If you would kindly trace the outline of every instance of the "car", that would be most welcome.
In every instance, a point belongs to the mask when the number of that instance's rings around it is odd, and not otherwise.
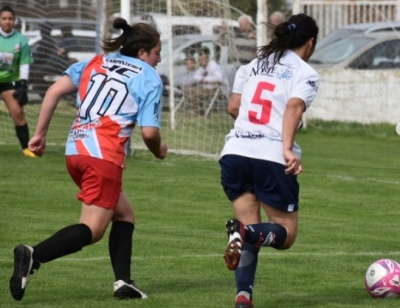
[[[91,20],[82,20],[62,18],[38,18],[22,17],[16,16],[15,28],[25,35],[26,33],[33,32],[39,30],[41,25],[46,22],[50,23],[53,27],[53,29],[59,29],[63,26],[68,25],[73,29],[84,30],[88,30],[95,31],[98,27],[97,21]]]
[[[167,39],[169,35],[167,30],[170,23],[171,23],[171,31],[173,36],[177,36],[190,34],[205,35],[212,35],[215,27],[217,27],[226,24],[230,27],[239,27],[239,24],[237,20],[228,19],[220,17],[192,16],[180,16],[175,15],[170,17],[165,14],[153,12],[137,15],[132,15],[130,21],[131,23],[144,22],[152,25],[160,32],[161,40]],[[113,14],[113,18],[121,16],[118,13]]]
[[[72,35],[76,42],[79,51],[71,51],[68,57],[76,59],[80,61],[88,59],[92,57],[96,54],[96,50],[100,51],[100,40],[96,31],[90,30],[86,30],[72,29],[71,31]],[[40,31],[37,30],[33,31],[29,31],[24,34],[27,37],[33,53],[35,53],[35,50],[40,43],[41,38]],[[61,29],[53,29],[51,32],[51,37],[58,43],[61,39]]]
[[[395,31],[396,32],[400,32],[400,21],[395,22],[385,22],[363,23],[359,23],[353,24],[336,29],[331,32],[317,43],[316,47],[316,51],[320,50],[333,43],[344,38],[347,38],[353,35],[366,33],[385,32]]]
[[[337,41],[319,50],[316,50],[309,60],[309,64],[316,69],[323,69],[323,68],[371,70],[378,69],[400,69],[400,34],[392,31],[390,32],[378,32],[355,35]]]

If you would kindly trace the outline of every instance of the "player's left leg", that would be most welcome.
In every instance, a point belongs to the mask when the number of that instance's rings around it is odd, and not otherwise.
[[[298,230],[298,211],[294,212],[287,212],[267,205],[262,203],[262,205],[267,215],[269,222],[258,225],[253,227],[254,232],[253,234],[257,232],[261,233],[263,238],[265,239],[261,246],[269,246],[278,249],[289,249],[294,243],[296,239]],[[271,234],[271,238],[268,239],[269,234]],[[250,225],[249,228],[253,228]]]

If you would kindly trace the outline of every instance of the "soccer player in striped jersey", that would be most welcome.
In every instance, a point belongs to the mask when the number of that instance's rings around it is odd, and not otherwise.
[[[66,163],[69,174],[80,189],[77,197],[82,203],[80,223],[63,228],[47,239],[35,245],[17,245],[14,250],[14,270],[10,282],[10,290],[14,299],[21,300],[24,294],[29,275],[42,264],[78,251],[102,238],[109,224],[112,224],[109,237],[109,254],[115,278],[114,287],[114,296],[119,299],[144,299],[148,296],[138,288],[132,280],[130,271],[132,248],[132,237],[134,229],[135,217],[132,206],[122,188],[122,175],[125,159],[124,145],[137,122],[141,130],[142,137],[148,148],[156,158],[163,159],[167,157],[167,145],[161,141],[160,128],[162,107],[161,100],[163,86],[155,67],[161,60],[160,54],[161,48],[160,36],[156,29],[145,23],[129,25],[125,19],[118,18],[113,21],[114,29],[121,29],[122,33],[119,37],[103,42],[103,49],[108,52],[119,51],[105,55],[98,55],[89,60],[76,63],[69,67],[60,79],[51,86],[45,95],[35,134],[29,142],[29,148],[37,155],[43,155],[46,144],[46,136],[52,116],[59,101],[63,95],[77,92],[77,113],[69,133],[66,148]]]
[[[23,107],[28,102],[27,85],[27,81],[29,77],[29,70],[30,66],[33,62],[31,51],[27,38],[19,32],[14,29],[15,21],[15,11],[9,6],[5,6],[0,9],[0,95],[8,109],[15,126],[16,134],[22,148],[23,154],[28,157],[35,157],[37,156],[28,149],[29,135],[29,130]]]
[[[298,209],[299,185],[296,176],[302,172],[301,154],[299,146],[294,141],[296,133],[301,124],[302,114],[311,104],[316,96],[320,80],[318,74],[307,62],[313,53],[317,42],[318,28],[314,19],[304,14],[293,15],[289,20],[275,26],[268,24],[274,31],[275,38],[267,45],[262,47],[257,58],[239,69],[236,75],[232,95],[227,109],[235,120],[234,127],[228,134],[220,159],[222,186],[233,207],[235,217],[227,221],[226,226],[228,245],[224,255],[227,267],[235,272],[237,291],[235,308],[253,308],[252,296],[257,264],[257,258],[260,247],[272,247],[276,249],[289,249],[296,240],[298,224]],[[260,209],[265,211],[269,222],[262,222]]]

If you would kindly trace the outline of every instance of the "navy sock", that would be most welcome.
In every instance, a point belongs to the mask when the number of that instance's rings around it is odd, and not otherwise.
[[[269,222],[265,222],[267,223],[263,223],[248,225],[245,226],[245,242],[255,244],[259,246],[265,246],[263,247],[269,246],[275,248],[279,248],[285,243],[287,236],[287,230],[282,225]]]
[[[109,237],[109,252],[110,258],[116,281],[120,280],[124,280],[126,282],[130,282],[131,261],[132,249],[132,239],[134,228],[134,224],[128,222],[118,221],[113,223],[111,229]]]
[[[33,255],[33,259],[40,261],[42,263],[48,262],[61,257],[67,255],[74,253],[81,250],[85,246],[90,245],[92,240],[92,234],[91,230],[87,225],[83,224],[76,224],[64,228],[60,230],[50,237],[33,247],[34,250]]]
[[[257,265],[258,259],[259,247],[254,244],[246,243],[243,248],[241,256],[238,267],[235,271],[235,276],[237,288],[238,293],[242,291],[248,292],[250,295],[250,300],[252,297],[253,287],[254,283]]]

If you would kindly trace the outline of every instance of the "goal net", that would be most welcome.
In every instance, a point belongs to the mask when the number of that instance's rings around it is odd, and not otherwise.
[[[101,39],[117,34],[111,28],[113,18],[129,16],[129,23],[142,22],[150,23],[160,31],[162,42],[162,60],[156,68],[164,82],[162,132],[163,138],[172,152],[210,157],[217,157],[223,146],[225,136],[233,125],[233,121],[227,112],[228,99],[237,68],[256,56],[256,42],[239,36],[238,17],[243,13],[229,5],[229,0],[145,0],[125,1],[105,0],[57,1],[28,0],[24,1],[3,1],[2,5],[11,5],[17,13],[17,25],[21,32],[29,38],[35,61],[31,68],[29,84],[29,104],[24,108],[32,136],[34,132],[44,93],[70,63],[88,58],[101,51],[100,46]],[[63,145],[76,111],[73,97],[66,97],[57,107],[48,135],[48,144]],[[51,27],[50,36],[59,46],[65,28],[69,28],[75,43],[69,45],[63,59],[57,58],[59,63],[43,63],[37,52],[42,40],[43,25]],[[196,73],[200,66],[201,54],[206,55],[209,61],[216,61],[221,71],[221,79],[214,81],[204,75],[203,84],[189,82],[195,73],[186,72],[191,65]],[[17,144],[14,125],[8,114],[5,104],[0,102],[0,144]],[[140,128],[136,128],[131,140],[130,147],[133,153],[137,150],[145,148],[140,136]],[[54,58],[54,50],[51,51],[51,58]]]

